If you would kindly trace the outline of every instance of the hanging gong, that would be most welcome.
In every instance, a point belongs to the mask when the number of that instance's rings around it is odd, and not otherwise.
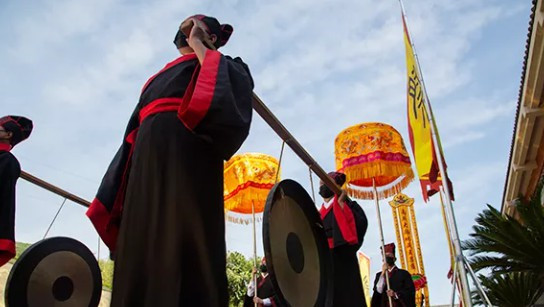
[[[101,273],[97,261],[91,251],[79,241],[64,237],[54,237],[39,241],[28,248],[15,263],[10,273],[6,284],[5,297],[5,307],[41,307],[58,306],[75,307],[86,306],[95,307],[99,304],[102,288]]]
[[[332,278],[332,262],[321,218],[311,198],[303,188],[296,182],[292,180],[283,180],[272,188],[267,199],[264,212],[263,231],[263,241],[268,270],[278,298],[283,305],[301,307],[326,306],[332,306],[333,285]]]

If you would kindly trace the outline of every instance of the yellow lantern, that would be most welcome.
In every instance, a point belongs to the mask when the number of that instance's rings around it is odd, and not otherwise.
[[[379,123],[362,123],[343,130],[337,137],[335,141],[335,148],[336,168],[346,174],[347,180],[346,190],[350,196],[362,199],[374,199],[373,189],[375,185],[379,199],[390,197],[400,192],[413,180],[414,176],[410,160],[400,133],[390,125]]]
[[[363,123],[348,128],[339,133],[335,141],[335,149],[336,169],[346,174],[346,192],[353,197],[363,199],[374,199],[379,225],[383,260],[385,263],[385,244],[379,204],[379,199],[387,198],[398,193],[403,189],[413,180],[414,176],[410,160],[400,133],[390,125],[376,122],[372,123]],[[390,290],[389,278],[386,273],[387,290]],[[389,296],[389,305],[392,306],[392,301]]]
[[[279,163],[274,157],[260,153],[246,153],[233,156],[224,166],[224,201],[225,215],[228,221],[240,224],[247,224],[252,220],[253,230],[253,249],[254,267],[256,270],[257,265],[256,224],[256,214],[260,214],[263,212],[267,197],[270,191],[279,178]],[[257,275],[254,275],[254,284],[257,285]],[[255,296],[257,296],[257,289],[255,289]]]
[[[224,205],[228,220],[235,223],[244,224],[248,224],[251,219],[250,214],[263,212],[267,196],[270,190],[279,178],[279,167],[277,159],[271,156],[260,153],[246,153],[233,156],[224,166]]]

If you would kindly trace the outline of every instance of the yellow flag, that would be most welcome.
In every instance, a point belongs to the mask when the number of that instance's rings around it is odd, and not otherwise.
[[[418,73],[417,64],[405,21],[403,16],[404,35],[404,39],[406,51],[407,75],[408,79],[407,88],[407,101],[409,137],[413,153],[418,175],[421,185],[424,200],[427,202],[429,197],[439,191],[439,187],[442,185],[431,134],[431,128],[429,120],[429,114],[432,118],[432,110],[427,110],[424,99],[425,97],[421,83],[421,78]],[[451,182],[450,184],[450,191],[452,191]],[[453,200],[453,192],[450,195]],[[443,158],[442,150],[440,150]],[[435,124],[435,131],[437,131]]]
[[[371,299],[370,292],[370,258],[363,253],[361,252],[357,253],[358,257],[359,265],[362,283],[367,306],[370,306],[370,297]]]

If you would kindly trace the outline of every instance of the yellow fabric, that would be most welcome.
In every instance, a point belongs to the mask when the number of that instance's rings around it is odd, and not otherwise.
[[[406,195],[400,193],[393,198],[389,203],[393,212],[393,219],[397,241],[398,253],[403,268],[407,270],[412,275],[418,274],[425,275],[425,272],[416,219],[414,207],[414,199],[410,198]],[[420,306],[421,302],[422,294],[424,294],[426,304],[424,305],[429,307],[429,300],[428,285],[416,292],[416,306]]]
[[[373,186],[373,179],[376,184],[379,198],[385,198],[395,195],[403,189],[412,181],[414,176],[408,154],[401,136],[392,126],[381,123],[363,123],[348,128],[340,132],[335,141],[335,152],[336,168],[346,174],[347,180],[346,190],[350,196],[365,199],[370,199],[374,198],[372,189],[367,189]]]
[[[279,181],[278,162],[274,157],[265,154],[257,153],[245,153],[233,157],[224,164],[224,205],[227,212],[227,220],[234,222],[244,224],[246,221],[243,215],[232,216],[228,211],[236,213],[249,214],[246,220],[251,220],[252,206],[254,206],[255,213],[259,213],[263,211],[267,196],[270,190],[276,182],[277,174]]]
[[[362,283],[366,301],[366,305],[370,307],[370,301],[371,297],[370,292],[370,258],[362,252],[357,253],[358,257],[359,265]]]

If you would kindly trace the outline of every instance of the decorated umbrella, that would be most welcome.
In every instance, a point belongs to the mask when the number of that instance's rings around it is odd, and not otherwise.
[[[340,132],[335,141],[335,150],[336,168],[346,174],[346,192],[352,197],[363,199],[374,199],[376,207],[379,223],[383,259],[385,262],[384,236],[379,205],[379,199],[383,199],[397,194],[413,180],[414,176],[410,160],[400,133],[390,125],[379,123],[363,123],[348,128]],[[387,288],[390,289],[388,277],[386,273]]]
[[[273,157],[265,154],[257,153],[243,153],[245,154],[236,155],[224,164],[224,204],[226,219],[230,222],[247,225],[251,220],[253,227],[253,238],[254,266],[257,267],[256,226],[256,219],[262,219],[262,214],[269,191],[279,179],[279,162]],[[255,296],[257,291],[256,274],[255,276]]]

